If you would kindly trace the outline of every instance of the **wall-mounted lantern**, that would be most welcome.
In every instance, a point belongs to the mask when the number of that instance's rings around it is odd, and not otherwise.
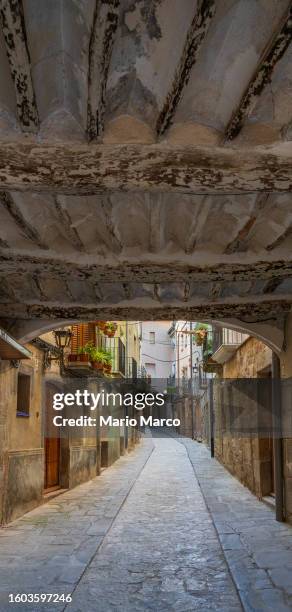
[[[55,341],[58,352],[57,356],[53,357],[50,352],[47,356],[47,364],[50,365],[52,361],[57,361],[60,366],[60,373],[64,372],[64,352],[67,347],[68,349],[73,334],[71,331],[64,329],[60,330],[56,330],[52,333],[54,333]]]

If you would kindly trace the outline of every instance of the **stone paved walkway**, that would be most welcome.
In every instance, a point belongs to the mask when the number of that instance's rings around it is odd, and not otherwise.
[[[7,592],[73,592],[73,602],[66,607],[67,612],[105,612],[120,611],[125,612],[145,610],[186,612],[192,610],[222,610],[226,612],[241,611],[241,605],[233,583],[214,527],[184,447],[173,439],[154,439],[155,448],[151,454],[153,442],[147,438],[130,456],[122,458],[93,482],[85,484],[59,497],[27,515],[2,531],[0,539],[0,557],[1,611],[15,610],[39,612],[64,609],[60,605],[7,604]]]
[[[237,586],[245,610],[255,612],[259,611],[272,612],[286,612],[292,610],[292,527],[275,521],[275,511],[261,502],[233,477],[215,460],[211,460],[209,450],[203,445],[184,439],[183,444],[187,449],[206,502],[210,511],[234,580]]]
[[[105,540],[98,554],[93,560],[76,590],[73,603],[68,606],[68,612],[100,611],[109,612],[124,611],[185,612],[194,610],[234,612],[242,609],[234,586],[215,530],[184,447],[173,440],[156,438],[154,450]]]
[[[6,528],[0,529],[0,612],[47,612],[63,610],[65,604],[36,604],[8,604],[8,593],[71,593],[93,557],[97,552],[103,540],[153,449],[152,439],[147,439],[129,455],[122,457],[110,468],[106,470],[97,478],[59,496],[42,506],[28,513],[22,518],[12,523]]]
[[[292,609],[292,528],[275,522],[272,511],[257,500],[215,461],[210,459],[208,449],[192,441],[181,441],[169,438],[145,439],[133,453],[122,458],[98,478],[56,498],[0,531],[0,612],[15,611],[47,612],[64,610],[64,604],[8,604],[8,593],[31,592],[72,593],[73,601],[65,607],[66,612],[128,612],[152,610],[156,612],[188,612],[193,610],[230,612],[243,610],[235,582],[245,609],[251,611],[263,610],[280,612]]]

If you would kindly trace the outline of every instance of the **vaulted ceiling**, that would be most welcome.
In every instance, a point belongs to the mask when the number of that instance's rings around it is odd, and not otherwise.
[[[292,2],[285,0],[106,0],[0,0],[0,251],[0,319],[150,318],[234,318],[249,321],[277,318],[290,310],[292,301],[292,24]]]

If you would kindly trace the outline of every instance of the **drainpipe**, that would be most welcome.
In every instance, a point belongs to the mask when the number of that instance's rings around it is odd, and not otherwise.
[[[180,374],[179,370],[180,366],[179,358],[180,340],[179,331],[175,332],[177,333],[177,370],[178,386],[179,384],[179,380]]]
[[[213,378],[210,378],[209,383],[210,381],[209,392],[209,416],[210,438],[210,450],[211,456],[213,459],[215,454],[214,433],[214,412],[213,391]]]
[[[193,395],[193,348],[192,333],[190,333],[190,368],[191,388],[191,418],[192,430],[191,439],[195,438],[194,437],[194,416]],[[190,328],[190,332],[192,332],[192,321],[190,321],[189,324]]]
[[[283,452],[282,429],[282,415],[281,386],[281,379],[280,360],[277,354],[273,351],[272,360],[272,415],[273,437],[274,463],[275,494],[276,510],[276,520],[282,523],[285,519],[284,514],[284,490],[283,467]]]
[[[128,361],[128,321],[126,321],[126,335],[125,352],[125,374],[127,380],[129,374]]]

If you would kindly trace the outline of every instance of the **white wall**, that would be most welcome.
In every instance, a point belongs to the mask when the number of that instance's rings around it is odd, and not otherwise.
[[[150,374],[152,378],[168,378],[172,373],[172,364],[175,359],[174,347],[168,332],[173,321],[143,321],[141,325],[142,329],[141,352],[141,364],[146,368],[147,374]],[[151,344],[151,338],[154,331],[155,337],[155,342]]]
[[[192,352],[192,361],[193,367],[202,360],[202,347],[196,346],[196,344],[191,342],[191,335],[183,332],[194,330],[197,322],[183,321],[177,321],[175,325],[175,332],[174,336],[175,340],[175,376],[178,378],[184,378],[188,379],[192,377],[191,372],[191,350]],[[193,371],[193,377],[197,376]]]

